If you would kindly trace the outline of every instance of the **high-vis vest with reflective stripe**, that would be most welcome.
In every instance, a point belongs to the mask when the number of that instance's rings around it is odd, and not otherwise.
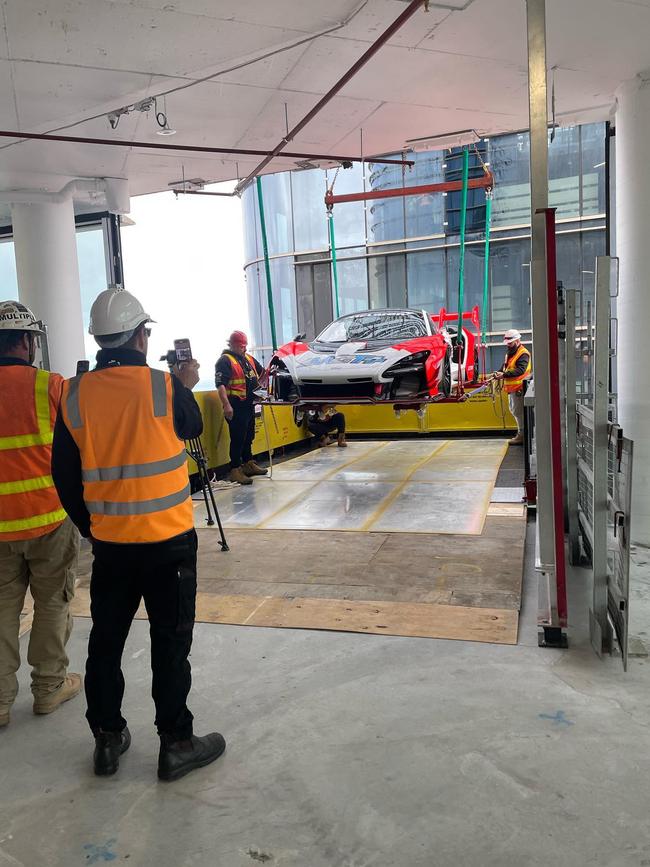
[[[101,541],[126,544],[163,542],[192,529],[194,523],[188,471],[184,446],[174,430],[171,378],[169,374],[144,366],[115,366],[82,374],[64,383],[62,410],[65,423],[79,449],[82,467],[83,497],[91,517],[92,537]]]
[[[518,359],[525,354],[528,356],[528,363],[525,371],[521,376],[504,378],[503,382],[506,393],[512,393],[518,391],[522,388],[524,381],[530,377],[532,372],[532,366],[530,352],[521,344],[511,358],[506,354],[504,373],[514,372]]]
[[[51,456],[54,424],[60,400],[63,380],[61,376],[29,366],[11,364],[0,369],[0,542],[23,540],[39,537],[56,529],[66,518],[51,477]]]
[[[232,370],[232,377],[226,388],[227,393],[229,397],[235,397],[242,400],[246,399],[247,392],[246,385],[246,378],[243,366],[240,361],[235,355],[228,352],[222,353],[227,356],[230,361]],[[251,366],[252,370],[256,371],[255,359],[251,355],[246,354],[246,358]]]

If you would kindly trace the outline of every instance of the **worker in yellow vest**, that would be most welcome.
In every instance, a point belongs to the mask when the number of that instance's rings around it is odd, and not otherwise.
[[[95,369],[65,382],[53,443],[53,477],[62,502],[84,537],[90,538],[94,556],[90,588],[92,622],[85,681],[88,722],[95,737],[94,770],[101,777],[116,773],[121,755],[130,746],[130,734],[121,710],[124,687],[121,658],[132,620],[143,598],[150,623],[152,686],[160,744],[158,777],[170,781],[217,759],[225,749],[225,739],[216,732],[200,738],[193,734],[193,717],[186,702],[192,681],[189,660],[195,613],[197,545],[184,440],[200,436],[203,426],[200,410],[190,390],[199,380],[196,360],[175,368],[175,375],[147,367],[146,359],[151,319],[137,299],[124,289],[112,288],[100,293],[91,308],[89,331],[100,346]]]
[[[247,335],[241,331],[233,331],[229,338],[228,348],[223,351],[215,366],[215,383],[230,432],[230,480],[243,485],[251,485],[253,477],[266,475],[268,470],[259,466],[254,460],[251,449],[255,434],[255,393],[260,385],[260,378],[264,372],[260,363],[251,355],[247,353]]]
[[[495,374],[496,379],[503,379],[503,386],[509,398],[509,404],[510,410],[517,423],[517,435],[508,441],[510,445],[523,445],[524,437],[523,433],[524,423],[524,397],[526,386],[526,382],[532,374],[531,354],[521,341],[521,333],[515,329],[509,329],[504,336],[504,342],[506,346],[506,356],[502,369]]]
[[[81,691],[81,675],[67,672],[68,660],[65,649],[72,627],[70,604],[74,591],[79,539],[76,528],[63,509],[51,476],[51,461],[53,430],[60,401],[63,377],[34,367],[36,343],[43,331],[30,310],[17,301],[0,301],[0,727],[9,724],[11,709],[18,691],[16,673],[20,665],[19,644],[20,617],[28,587],[34,600],[34,612],[27,657],[32,669],[33,711],[38,714],[48,714]]]

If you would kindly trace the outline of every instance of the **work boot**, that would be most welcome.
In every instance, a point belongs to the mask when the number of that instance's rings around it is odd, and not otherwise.
[[[33,710],[34,714],[43,715],[51,713],[57,709],[63,703],[77,696],[81,690],[81,676],[76,673],[68,673],[65,677],[60,687],[56,690],[43,696],[34,698]]]
[[[226,741],[221,734],[215,732],[202,737],[192,735],[190,739],[174,742],[170,742],[165,736],[161,736],[161,745],[158,766],[158,779],[165,781],[174,781],[194,770],[208,765],[220,757],[226,749]]]
[[[10,720],[10,716],[11,704],[0,704],[0,728],[5,727],[9,724]]]
[[[95,775],[102,776],[114,775],[118,769],[120,756],[130,748],[131,738],[128,726],[122,732],[104,732],[100,730],[95,736],[95,747],[93,759]]]
[[[338,439],[337,444],[339,448],[346,448],[347,446],[346,438],[345,437],[345,433],[339,433],[338,435]]]
[[[523,433],[518,432],[515,436],[508,441],[508,445],[522,445],[524,441]]]
[[[229,477],[230,481],[239,483],[241,485],[252,485],[252,479],[244,473],[242,467],[238,467],[231,469]]]
[[[253,459],[243,464],[242,469],[245,475],[250,477],[268,475],[268,469],[260,467]]]

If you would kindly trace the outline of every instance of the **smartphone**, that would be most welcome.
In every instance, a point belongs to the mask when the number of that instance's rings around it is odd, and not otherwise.
[[[76,375],[88,372],[89,370],[89,361],[84,359],[77,361],[76,370]]]
[[[176,355],[177,363],[180,364],[192,360],[192,352],[189,339],[179,339],[174,341],[174,348]]]

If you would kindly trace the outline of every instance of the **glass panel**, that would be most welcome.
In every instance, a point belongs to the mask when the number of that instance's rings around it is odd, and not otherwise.
[[[272,256],[293,251],[293,240],[290,171],[262,176],[262,187],[269,254]],[[250,186],[256,192],[255,185]]]
[[[353,202],[334,205],[335,239],[337,247],[356,246],[364,244],[366,240],[365,231],[364,202]],[[355,163],[350,169],[341,169],[338,173],[334,187],[334,194],[354,193],[363,191],[363,172],[361,164]],[[322,214],[322,220],[326,221],[326,211],[323,198],[325,192],[321,186],[321,192],[313,199],[312,206],[318,214]],[[328,184],[333,183],[335,170],[328,170],[327,177]],[[324,246],[329,246],[327,240]]]
[[[466,216],[466,233],[474,233],[483,232],[485,228],[485,205],[486,199],[484,189],[468,189]],[[458,235],[460,231],[462,196],[462,191],[453,191],[448,193],[442,193],[445,209],[444,231],[448,235]],[[462,181],[463,155],[463,149],[455,148],[446,157],[442,167],[444,171],[444,180],[449,181]],[[487,144],[483,140],[476,145],[481,157],[473,148],[469,150],[469,179],[479,178],[484,176],[481,159],[487,160]]]
[[[580,315],[580,324],[586,324],[586,306],[588,301],[595,302],[595,279],[596,257],[605,255],[605,229],[583,233],[581,238],[582,244],[582,267],[581,271],[582,297],[577,299],[577,311]]]
[[[530,327],[530,269],[531,243],[529,239],[522,239],[496,243],[491,246],[490,257],[490,293],[491,309],[487,324],[488,331],[503,332],[510,328],[526,329]]]
[[[354,260],[337,260],[337,270],[339,286],[339,303],[341,315],[368,309],[368,286],[366,260],[361,258]]]
[[[279,259],[274,259],[270,262],[276,325],[276,332],[279,345],[280,344],[290,341],[297,332],[298,327],[296,307],[296,295],[293,257],[284,257]]]
[[[251,184],[243,191],[241,199],[242,207],[243,228],[244,250],[245,262],[249,263],[259,258],[263,255],[261,237],[259,233],[259,218],[257,198],[257,194],[255,184]]]
[[[605,144],[606,129],[605,124],[591,124],[580,127],[582,158],[582,215],[588,215],[605,213]]]
[[[443,250],[432,250],[414,253],[408,253],[407,258],[408,304],[411,308],[425,309],[430,312],[438,312],[446,303],[446,282],[445,255]]]
[[[79,270],[86,356],[90,360],[94,359],[98,348],[92,336],[88,334],[89,319],[91,306],[98,294],[107,288],[106,264],[103,227],[84,230],[78,230],[76,234],[76,240]]]
[[[311,265],[296,265],[297,310],[298,320],[298,331],[304,334],[308,341],[313,340],[316,334],[315,323],[314,300],[313,270]]]
[[[557,208],[556,219],[580,215],[580,138],[579,127],[556,128],[554,141],[551,143],[549,134],[549,206]]]
[[[493,198],[492,223],[496,226],[510,226],[530,223],[530,206],[529,165],[530,152],[528,133],[510,134],[489,139],[487,154],[495,182]]]
[[[18,288],[13,240],[3,240],[0,240],[0,284],[2,297],[6,299],[18,299]]]
[[[296,251],[323,250],[329,246],[324,197],[326,190],[326,180],[325,173],[319,170],[292,172],[292,182],[294,217],[295,247]],[[345,245],[345,240],[337,237],[336,241],[337,245]],[[337,192],[339,186],[337,180]]]
[[[388,304],[388,299],[386,267],[386,261],[388,257],[384,256],[368,257],[368,275],[370,306],[372,308],[385,308]]]
[[[466,246],[465,253],[464,286],[464,312],[470,311],[474,305],[482,306],[484,262],[484,245],[475,246]],[[447,248],[447,277],[448,295],[447,310],[451,312],[458,312],[459,256],[459,247]]]
[[[315,333],[319,333],[322,329],[332,322],[334,317],[333,308],[331,273],[331,266],[328,261],[327,263],[319,263],[312,266],[313,271],[314,295]]]
[[[247,266],[245,271],[248,305],[248,312],[251,331],[251,350],[261,363],[267,363],[271,356],[271,340],[270,323],[266,292],[266,285],[263,262]]]
[[[564,234],[558,234],[556,238],[557,260],[557,279],[563,283],[564,287],[572,289],[581,288],[582,284],[582,261],[580,237],[578,233]],[[585,266],[595,269],[595,265]]]
[[[418,237],[443,233],[443,229],[445,200],[441,193],[433,193],[410,196],[405,199],[406,223],[406,237]],[[415,162],[413,168],[405,173],[405,186],[412,186],[429,184],[441,182],[444,177],[443,165],[445,161],[444,155],[436,152],[420,152],[411,155]]]
[[[395,308],[405,308],[407,304],[406,281],[406,267],[405,254],[399,255],[390,255],[386,257],[387,261],[386,265],[387,269],[388,291],[388,306]]]

